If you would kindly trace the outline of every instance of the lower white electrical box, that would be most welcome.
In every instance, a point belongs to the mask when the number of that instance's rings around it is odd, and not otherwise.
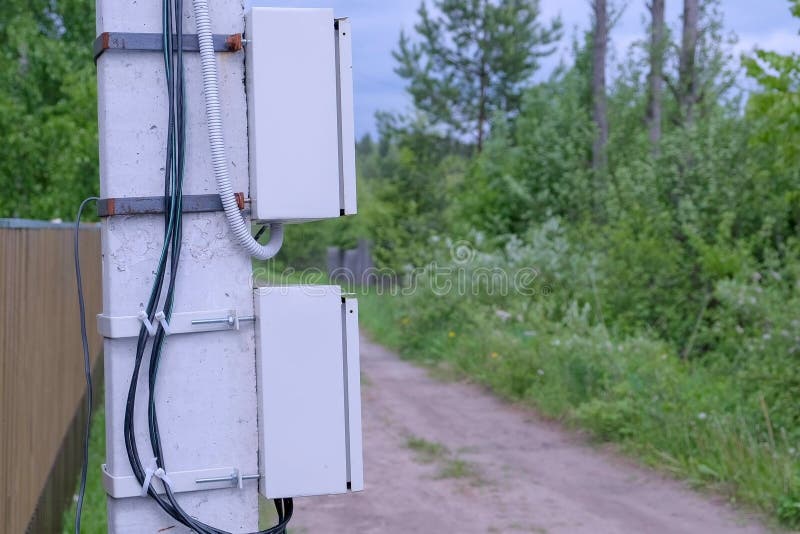
[[[260,491],[267,499],[342,493],[363,490],[363,475],[359,348],[357,299],[344,297],[339,286],[309,286],[262,287],[255,290],[257,379],[259,422],[259,451]]]
[[[253,220],[298,222],[356,214],[356,185],[351,36],[349,19],[334,19],[333,9],[251,7],[246,16],[245,45],[251,204]]]

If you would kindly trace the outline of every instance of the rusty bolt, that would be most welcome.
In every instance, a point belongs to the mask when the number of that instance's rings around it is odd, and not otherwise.
[[[230,35],[226,39],[226,44],[227,50],[232,51],[232,52],[241,50],[243,47],[242,38],[242,34],[239,33]]]

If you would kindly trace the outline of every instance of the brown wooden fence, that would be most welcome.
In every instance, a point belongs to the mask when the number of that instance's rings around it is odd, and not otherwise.
[[[73,226],[0,219],[0,300],[4,304],[0,323],[0,532],[58,532],[61,512],[71,499],[81,459],[80,447],[82,415],[85,390],[76,291],[73,266]],[[100,232],[96,226],[89,225],[81,234],[81,255],[91,352],[97,365],[102,342],[96,333],[95,316],[101,309],[101,285]]]

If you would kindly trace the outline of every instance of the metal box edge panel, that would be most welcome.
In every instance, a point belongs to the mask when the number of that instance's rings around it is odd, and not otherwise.
[[[336,59],[337,79],[339,146],[340,200],[340,207],[343,215],[353,215],[357,213],[356,167],[355,158],[355,141],[352,60],[352,30],[350,20],[346,18],[338,18],[336,22]]]
[[[358,317],[358,302],[356,298],[345,298],[343,304],[346,376],[347,430],[347,449],[348,480],[351,491],[360,491],[364,489],[362,420],[361,415],[361,386],[360,355]]]

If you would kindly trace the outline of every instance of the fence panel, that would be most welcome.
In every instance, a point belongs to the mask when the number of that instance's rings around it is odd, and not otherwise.
[[[38,532],[49,531],[57,522],[74,489],[75,475],[80,464],[80,450],[73,442],[81,436],[74,428],[85,419],[80,416],[85,390],[73,263],[73,225],[56,225],[32,221],[0,220],[0,299],[4,305],[0,328],[0,480],[0,531],[11,533],[24,532],[34,518]],[[88,225],[80,236],[83,275],[91,353],[96,365],[102,346],[95,327],[95,316],[101,309],[101,282],[100,233],[98,227]],[[67,495],[57,495],[50,489],[55,483]],[[54,476],[65,480],[54,481]]]

